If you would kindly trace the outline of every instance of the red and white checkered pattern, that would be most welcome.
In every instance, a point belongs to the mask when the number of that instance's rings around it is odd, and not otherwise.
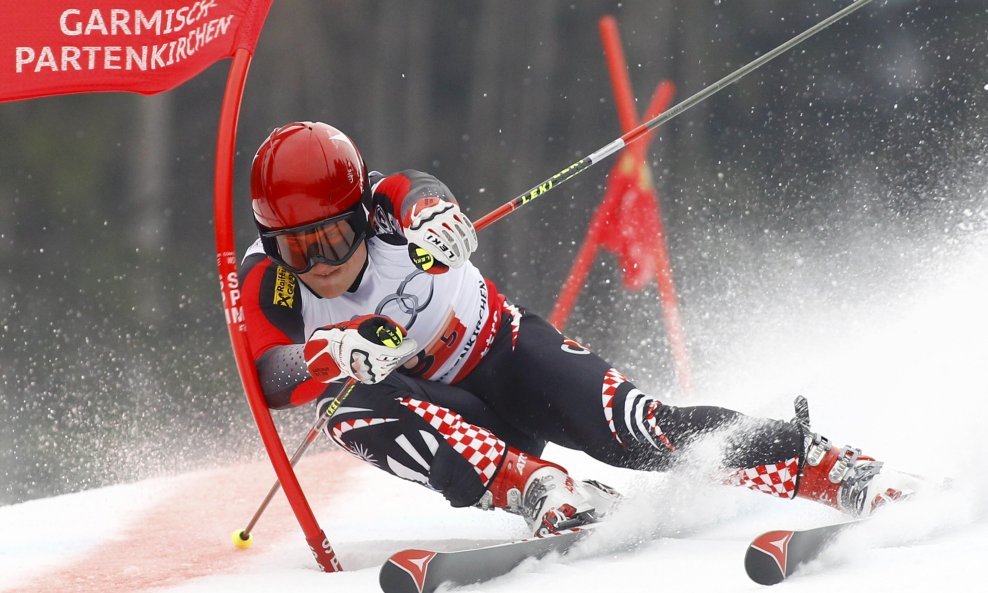
[[[728,483],[745,487],[783,498],[793,498],[798,474],[798,456],[782,463],[761,465],[753,468],[740,469],[729,478]]]
[[[623,445],[623,443],[616,431],[613,419],[613,400],[616,394],[618,387],[623,383],[628,382],[628,379],[615,369],[611,368],[605,374],[602,389],[602,399],[604,416],[613,435],[616,440]]]
[[[397,421],[397,418],[365,418],[363,419],[344,420],[335,424],[332,429],[332,435],[333,439],[342,444],[341,438],[343,434],[352,430],[380,424]]]
[[[442,435],[448,444],[471,464],[480,477],[485,487],[489,484],[495,473],[506,450],[506,445],[488,430],[468,423],[458,414],[446,408],[431,403],[403,397],[399,402],[413,411],[421,417]]]
[[[657,408],[663,404],[657,400],[652,400],[647,402],[647,408],[644,415],[643,420],[646,427],[651,433],[651,435],[658,439],[661,444],[671,451],[675,451],[676,447],[671,442],[658,423],[656,416]]]

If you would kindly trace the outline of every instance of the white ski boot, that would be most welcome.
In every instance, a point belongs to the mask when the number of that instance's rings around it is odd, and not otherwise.
[[[621,496],[611,488],[592,480],[575,482],[561,466],[521,452],[509,447],[503,465],[476,506],[483,509],[500,508],[523,516],[536,537],[543,537],[567,529],[596,522],[609,513]]]

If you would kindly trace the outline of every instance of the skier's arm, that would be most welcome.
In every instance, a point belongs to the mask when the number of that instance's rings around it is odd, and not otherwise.
[[[248,344],[257,368],[262,390],[269,408],[280,409],[302,405],[318,397],[329,388],[326,384],[312,379],[307,369],[303,352],[305,340],[299,288],[294,275],[280,268],[262,253],[256,253],[246,257],[240,271],[241,298],[247,329]]]
[[[413,249],[410,254],[418,266],[433,273],[440,273],[450,267],[456,268],[463,265],[477,248],[477,235],[472,223],[460,209],[458,204],[447,186],[431,175],[413,170],[406,170],[386,177],[375,186],[372,201],[372,209],[375,231],[381,239],[394,244],[410,243],[427,252],[427,260],[438,262],[436,266],[421,266],[417,260]]]
[[[262,390],[270,408],[281,409],[302,405],[320,394],[325,387],[312,379],[306,367],[303,351],[304,344],[289,344],[291,345],[274,346],[267,350],[255,361]]]
[[[314,331],[304,346],[305,362],[310,376],[324,383],[351,378],[366,384],[374,384],[381,381],[418,350],[417,343],[409,337],[405,329],[387,317],[379,315],[363,315],[344,322],[320,328]]]

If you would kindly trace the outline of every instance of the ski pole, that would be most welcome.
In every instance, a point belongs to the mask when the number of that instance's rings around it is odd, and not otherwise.
[[[584,158],[572,164],[525,192],[478,219],[474,224],[476,231],[484,228],[544,194],[640,138],[646,134],[756,70],[773,59],[795,47],[807,39],[861,8],[873,0],[857,0],[851,4],[786,42],[738,69],[653,118],[643,123]]]
[[[290,464],[293,468],[301,458],[310,445],[324,428],[343,402],[349,396],[356,384],[356,380],[351,377],[343,385],[333,400],[311,428],[290,459]],[[280,488],[280,481],[276,480],[245,528],[235,531],[232,536],[232,540],[235,547],[243,549],[249,548],[253,540],[251,532],[273,498]]]

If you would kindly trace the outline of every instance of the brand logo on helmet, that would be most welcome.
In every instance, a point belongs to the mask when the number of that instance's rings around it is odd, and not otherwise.
[[[296,291],[296,276],[279,265],[277,268],[275,281],[273,303],[288,308],[293,307]]]

